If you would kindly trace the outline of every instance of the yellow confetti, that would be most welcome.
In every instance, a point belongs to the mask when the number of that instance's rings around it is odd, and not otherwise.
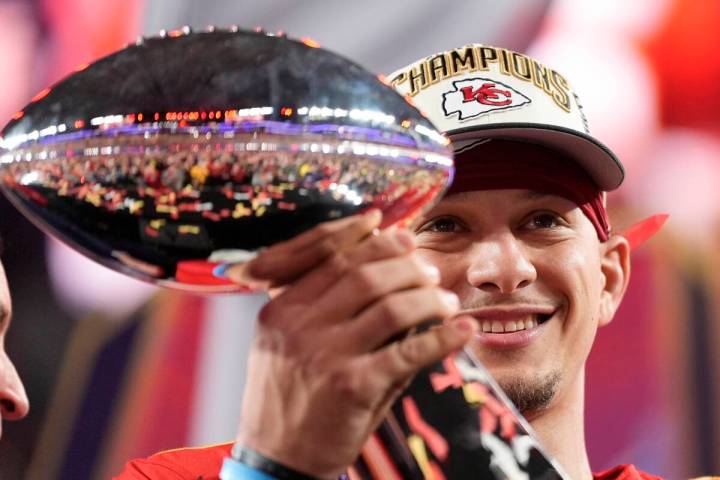
[[[200,233],[200,229],[198,226],[194,225],[180,225],[178,228],[179,233],[182,234],[194,234],[196,235]]]
[[[463,392],[465,399],[468,403],[473,404],[484,403],[486,400],[486,396],[471,383],[464,385],[463,386]]]
[[[165,220],[160,219],[150,220],[149,224],[153,229],[158,230],[162,228],[165,224]]]
[[[408,437],[408,445],[421,470],[423,473],[425,480],[435,480],[435,476],[431,467],[430,464],[424,442],[421,437],[415,434],[413,434]]]

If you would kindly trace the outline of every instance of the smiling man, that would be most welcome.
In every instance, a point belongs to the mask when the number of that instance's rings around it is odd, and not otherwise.
[[[598,328],[610,323],[628,285],[630,250],[626,239],[612,232],[605,208],[605,193],[620,186],[624,171],[612,152],[589,135],[580,104],[564,76],[526,56],[493,47],[472,45],[424,58],[390,75],[391,82],[454,141],[457,171],[453,185],[442,200],[415,222],[411,230],[395,229],[373,234],[380,221],[378,211],[326,224],[264,252],[255,261],[228,269],[227,276],[243,282],[249,278],[283,287],[261,311],[252,351],[237,440],[231,457],[225,459],[221,478],[273,479],[336,478],[355,460],[366,440],[416,372],[468,344],[531,423],[543,444],[573,479],[624,479],[653,478],[628,465],[593,475],[588,461],[583,428],[585,364]],[[221,457],[231,452],[228,445],[176,451],[129,463],[125,478],[164,478],[147,472],[175,472],[178,478],[214,478]],[[444,319],[443,326],[405,337],[404,332],[431,319]]]
[[[583,418],[584,366],[598,328],[610,322],[626,288],[629,275],[629,246],[623,237],[610,234],[601,192],[588,175],[569,158],[558,152],[539,145],[511,140],[492,139],[457,156],[458,178],[465,179],[454,185],[443,200],[424,217],[416,231],[417,255],[441,269],[443,287],[459,295],[462,313],[469,314],[478,322],[479,330],[470,346],[518,408],[533,426],[545,446],[574,478],[589,478],[590,470],[585,449]],[[532,171],[541,165],[543,171]]]

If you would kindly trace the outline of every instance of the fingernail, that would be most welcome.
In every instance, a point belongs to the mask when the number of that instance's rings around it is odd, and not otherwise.
[[[458,330],[464,332],[473,331],[476,329],[473,321],[467,318],[461,318],[452,322],[452,326]]]
[[[396,240],[404,247],[409,250],[415,248],[415,241],[414,237],[411,233],[406,230],[402,229],[398,229],[394,234]]]
[[[421,268],[424,274],[434,283],[439,283],[441,279],[441,275],[439,269],[433,265],[423,262],[421,264]],[[457,301],[457,297],[453,294],[452,294],[455,298]]]
[[[271,282],[264,280],[260,280],[250,271],[256,262],[252,261],[250,262],[227,263],[219,265],[213,270],[213,274],[220,278],[227,279],[249,290],[256,291],[265,290],[269,288]]]
[[[455,310],[459,309],[460,305],[459,299],[455,293],[447,291],[442,291],[442,298],[446,305],[451,309]]]
[[[212,272],[213,276],[217,278],[223,279],[227,279],[226,273],[227,269],[232,265],[229,263],[221,263],[214,268]]]

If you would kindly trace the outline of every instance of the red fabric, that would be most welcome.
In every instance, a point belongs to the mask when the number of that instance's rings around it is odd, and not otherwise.
[[[211,262],[204,260],[180,260],[177,264],[175,277],[177,281],[184,283],[202,285],[234,285],[231,280],[219,278],[214,276],[213,271],[221,263],[215,262]]]
[[[603,199],[603,194],[590,177],[576,162],[553,150],[535,144],[497,139],[493,139],[455,156],[455,177],[451,186],[446,195],[475,190],[526,189],[564,197],[576,203],[595,228],[601,241],[605,241],[609,238],[610,226]]]
[[[603,472],[593,473],[593,480],[662,480],[662,477],[654,476],[640,471],[633,465],[621,465]]]
[[[219,473],[224,458],[230,455],[232,443],[226,443],[199,448],[184,448],[161,452],[145,459],[138,459],[128,462],[121,474],[113,478],[113,480],[219,480]],[[621,465],[612,469],[593,474],[593,480],[662,480],[661,477],[654,476],[637,470],[633,465]]]
[[[628,240],[631,250],[635,250],[658,232],[670,216],[667,214],[656,214],[634,224],[623,232],[623,236]]]
[[[223,460],[226,456],[230,456],[232,442],[205,447],[195,448],[183,448],[160,452],[145,459],[136,459],[127,463],[123,471],[112,480],[219,480],[219,474]]]
[[[145,386],[149,391],[137,391],[143,397],[128,397],[140,402],[130,407],[132,412],[121,418],[129,422],[134,421],[136,430],[128,430],[135,435],[124,437],[133,457],[140,452],[154,452],[172,445],[182,444],[188,438],[189,424],[185,419],[191,416],[193,409],[193,399],[197,378],[203,328],[205,324],[207,303],[200,297],[193,295],[178,296],[178,302],[174,307],[173,316],[168,315],[165,320],[172,323],[162,343],[153,345],[157,348],[156,363],[143,365],[139,375],[146,375],[149,383]],[[160,381],[152,383],[156,379]]]

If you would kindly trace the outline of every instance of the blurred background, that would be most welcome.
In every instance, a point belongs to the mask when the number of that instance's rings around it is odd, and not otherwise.
[[[254,27],[310,38],[376,72],[388,73],[420,57],[475,41],[526,52],[564,73],[582,98],[593,134],[616,151],[629,173],[622,192],[611,197],[611,216],[618,231],[653,213],[666,212],[672,215],[664,231],[635,253],[630,291],[614,323],[601,330],[588,365],[586,431],[592,467],[597,471],[623,462],[672,479],[720,472],[720,339],[720,116],[720,2],[689,0],[522,0],[392,1],[335,2],[324,0],[251,2],[238,0],[0,0],[0,119],[8,119],[38,92],[83,64],[114,51],[139,36],[188,25],[200,30],[208,25]],[[31,401],[31,413],[23,422],[5,424],[0,447],[0,479],[62,479],[111,478],[127,459],[169,448],[230,441],[234,436],[244,378],[245,355],[262,296],[201,296],[162,291],[103,269],[43,235],[19,216],[4,199],[0,199],[0,232],[5,242],[4,260],[14,301],[14,321],[5,344],[23,379]]]

